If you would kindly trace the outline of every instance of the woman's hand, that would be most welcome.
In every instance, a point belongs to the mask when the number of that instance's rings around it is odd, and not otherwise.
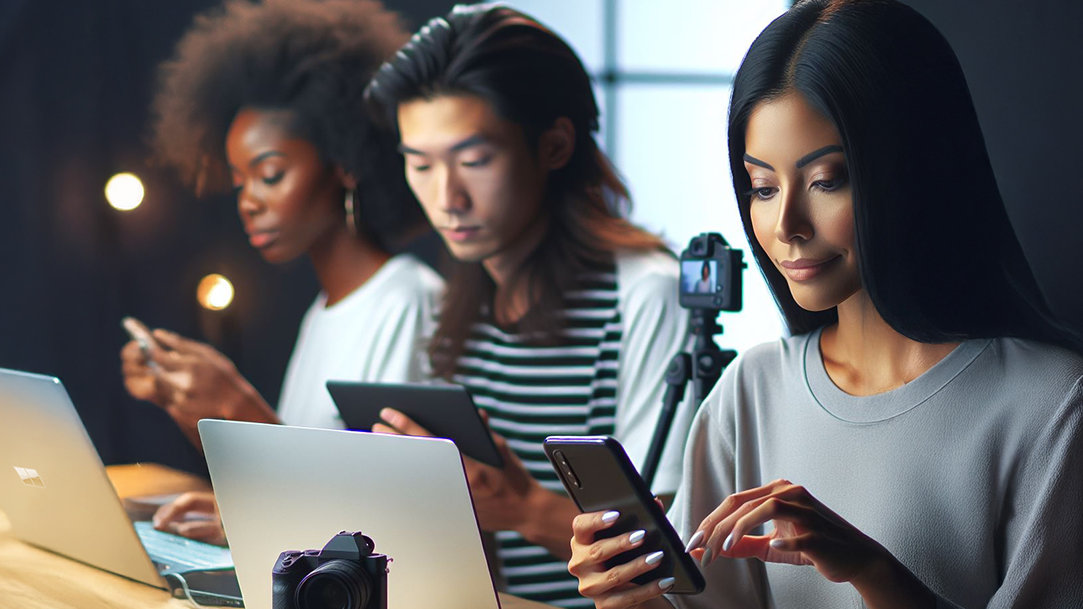
[[[567,534],[569,524],[579,511],[570,499],[545,489],[534,479],[518,457],[508,446],[505,438],[490,431],[494,444],[505,462],[502,468],[493,467],[464,456],[463,461],[479,525],[485,531],[515,530],[533,543],[543,546],[556,556],[565,559],[569,557]],[[434,435],[402,413],[386,407],[379,413],[383,422],[373,426],[372,431],[418,436]],[[486,413],[481,411],[483,421],[488,422]]]
[[[176,373],[165,373],[154,360],[163,357],[162,349],[155,344],[145,347],[135,340],[131,340],[122,347],[120,354],[122,375],[125,387],[131,396],[137,399],[151,402],[163,408],[167,407],[173,399],[177,387],[187,388],[192,380],[189,376]]]
[[[570,573],[579,579],[579,591],[581,595],[594,601],[597,609],[628,609],[636,607],[671,607],[664,599],[660,598],[673,584],[673,578],[664,578],[645,585],[635,585],[631,580],[657,567],[663,556],[661,551],[635,558],[630,562],[608,568],[605,563],[619,554],[640,546],[643,542],[643,531],[637,531],[608,538],[597,539],[597,534],[613,525],[619,517],[619,513],[610,511],[580,514],[573,521],[573,536],[571,542],[571,557],[568,568]]]
[[[225,546],[226,540],[213,492],[190,492],[181,495],[172,502],[159,508],[153,517],[154,528],[204,542]]]
[[[199,446],[197,422],[205,418],[231,419],[259,422],[278,422],[277,416],[257,392],[240,374],[230,360],[212,347],[203,343],[187,339],[168,331],[157,329],[152,334],[160,346],[152,346],[148,354],[144,354],[134,340],[122,348],[122,370],[128,390],[135,397],[148,400],[164,408],[193,443]]]
[[[732,495],[702,521],[693,537],[693,547],[705,539],[700,548],[691,552],[705,566],[720,557],[739,558],[755,557],[764,561],[811,566],[829,581],[852,583],[870,607],[932,607],[935,603],[932,593],[881,545],[825,506],[803,487],[784,480],[777,481]],[[769,522],[775,529],[766,535],[748,535],[751,530]]]

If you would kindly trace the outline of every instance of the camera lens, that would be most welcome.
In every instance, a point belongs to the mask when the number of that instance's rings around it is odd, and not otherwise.
[[[303,578],[296,588],[296,604],[299,609],[362,609],[367,608],[371,594],[372,583],[369,575],[353,562],[342,560],[333,560],[319,566]]]

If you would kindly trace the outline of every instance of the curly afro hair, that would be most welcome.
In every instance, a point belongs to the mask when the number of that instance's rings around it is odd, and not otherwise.
[[[152,143],[155,159],[178,170],[183,181],[193,187],[198,194],[229,189],[230,177],[223,144],[229,127],[238,111],[244,107],[288,111],[292,119],[291,132],[313,144],[324,162],[340,167],[358,181],[356,216],[360,228],[385,248],[404,230],[421,221],[420,209],[405,183],[401,155],[397,154],[395,134],[376,126],[364,110],[363,92],[375,70],[408,39],[398,17],[374,0],[228,0],[225,5],[199,15],[177,45],[174,56],[159,67],[159,87],[152,105]]]

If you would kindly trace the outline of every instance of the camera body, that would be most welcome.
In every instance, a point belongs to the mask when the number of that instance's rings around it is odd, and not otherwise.
[[[374,553],[374,545],[371,539],[360,532],[343,531],[333,537],[321,550],[285,551],[280,554],[272,570],[272,609],[387,609],[387,578],[389,558],[385,555]]]
[[[690,240],[689,247],[680,255],[680,284],[679,303],[682,307],[694,309],[740,311],[742,307],[742,270],[746,268],[741,250],[730,247],[723,237],[717,233],[702,233]]]

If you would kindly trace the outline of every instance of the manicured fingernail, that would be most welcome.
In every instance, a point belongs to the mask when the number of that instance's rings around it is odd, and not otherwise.
[[[734,543],[733,533],[730,533],[723,542],[722,549],[724,552],[730,550]]]
[[[774,548],[782,548],[785,544],[784,540],[777,538],[770,540],[769,545]]]
[[[698,547],[702,541],[705,535],[704,531],[700,530],[695,533],[689,541],[685,548],[686,553]]]
[[[671,577],[667,577],[659,580],[658,585],[661,590],[667,590],[673,586],[676,578]]]
[[[712,551],[710,548],[707,548],[701,558],[701,567],[706,567],[709,563],[711,559]]]
[[[609,511],[602,515],[602,521],[605,523],[611,523],[618,519],[621,514],[617,511]]]
[[[640,543],[644,539],[645,535],[645,530],[637,530],[629,535],[628,539],[629,543],[634,545]]]
[[[657,564],[662,559],[664,554],[663,551],[657,551],[650,554],[646,557],[645,562],[651,565]]]

